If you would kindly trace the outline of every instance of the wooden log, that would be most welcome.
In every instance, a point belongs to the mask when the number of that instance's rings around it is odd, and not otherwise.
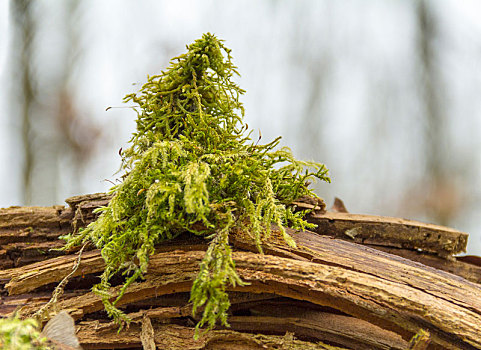
[[[71,272],[76,260],[75,256],[70,255],[68,256],[63,256],[36,263],[23,267],[0,272],[0,278],[10,280],[5,286],[10,295],[16,295],[33,291],[37,288],[48,284],[60,281]],[[98,250],[83,253],[80,266],[72,277],[97,273],[104,270],[105,263]]]
[[[326,212],[322,214],[316,213],[308,216],[308,221],[319,226],[314,231],[320,234],[329,235],[339,238],[352,240],[353,242],[377,246],[386,247],[405,248],[413,250],[421,250],[426,252],[435,253],[442,257],[449,257],[466,251],[468,234],[446,227],[398,218],[345,213]]]
[[[330,235],[343,239],[350,239],[357,243],[368,244],[374,246],[401,248],[435,253],[444,257],[461,253],[466,250],[468,234],[448,227],[423,223],[418,221],[388,217],[337,212],[326,212],[324,202],[316,198],[306,197],[292,203],[297,209],[315,209],[306,219],[319,226],[314,232],[326,235]],[[84,218],[83,223],[87,224],[96,217],[91,215],[92,210],[98,207],[107,205],[112,196],[104,193],[97,193],[68,198],[66,201],[73,212],[77,212],[80,208]],[[78,212],[76,220],[80,220]]]
[[[60,255],[60,253],[49,250],[52,248],[60,248],[65,242],[57,238],[61,235],[71,232],[71,220],[73,216],[71,211],[62,206],[54,206],[52,207],[12,207],[4,209],[0,209],[0,268],[4,269],[16,267],[43,260]]]
[[[354,348],[358,350],[393,349],[407,349],[407,343],[400,335],[386,330],[358,318],[313,310],[307,310],[303,307],[296,308],[286,304],[282,309],[277,305],[273,305],[274,309],[267,310],[265,305],[255,308],[251,308],[251,312],[259,313],[259,316],[234,316],[229,318],[229,324],[233,330],[252,333],[257,332],[272,334],[283,334],[290,331],[301,339],[314,339],[324,341],[342,346]]]
[[[299,340],[290,333],[283,336],[242,333],[231,330],[215,330],[201,336],[198,340],[194,340],[194,328],[173,324],[152,323],[155,342],[158,349],[173,349],[194,350],[207,349],[214,350],[237,349],[243,350],[254,349],[265,349],[269,350],[282,349],[317,350],[339,350],[348,349],[325,344],[319,342],[315,343]],[[95,321],[79,323],[77,336],[82,340],[83,349],[137,348],[141,346],[140,334],[142,326],[138,323],[134,323],[127,329],[119,333],[117,332],[118,328],[109,324],[105,325]]]
[[[66,201],[74,215],[71,221],[71,225],[73,230],[75,231],[79,228],[87,225],[91,222],[95,220],[98,215],[92,212],[96,209],[107,205],[113,196],[105,193],[95,193],[93,194],[82,195],[71,197],[66,199]]]
[[[88,194],[69,197],[65,201],[69,206],[74,213],[80,205],[83,204],[82,207],[84,209],[91,208],[95,209],[97,207],[103,206],[107,205],[110,200],[113,196],[106,193],[95,193],[91,194]]]
[[[234,252],[234,257],[240,276],[251,285],[238,287],[231,290],[253,293],[270,293],[330,307],[398,333],[408,338],[422,327],[431,333],[434,344],[453,349],[466,349],[481,348],[481,286],[447,273],[426,267],[401,258],[347,242],[316,236],[319,240],[309,248],[316,250],[314,262],[297,260],[270,255],[263,255],[247,252]],[[204,255],[204,251],[173,251],[158,253],[151,257],[146,281],[130,286],[118,305],[128,305],[139,300],[180,292],[188,292],[198,271],[198,265]],[[60,301],[58,307],[68,310],[77,318],[104,309],[100,299],[92,293]],[[34,312],[37,306],[25,306],[21,312],[27,314]],[[112,295],[116,295],[117,287],[112,290]]]
[[[5,208],[0,210],[0,233],[7,229],[18,228],[23,229],[27,228],[26,232],[22,236],[26,236],[35,237],[39,232],[41,236],[44,232],[40,228],[49,228],[58,229],[65,225],[70,226],[71,215],[65,214],[65,206],[53,206],[51,207],[15,207]],[[0,243],[2,244],[9,241],[14,241],[19,238],[11,234],[3,235],[0,236]]]
[[[480,266],[406,249],[399,249],[376,243],[376,249],[355,243],[357,234],[341,240],[311,232],[296,232],[288,230],[298,244],[296,248],[287,247],[280,237],[280,232],[276,229],[263,244],[265,255],[259,254],[248,232],[233,232],[231,242],[235,248],[234,257],[240,276],[251,285],[227,289],[245,298],[236,302],[232,308],[233,330],[249,331],[249,324],[256,324],[258,332],[291,331],[310,339],[314,334],[340,346],[350,344],[356,348],[402,348],[413,335],[424,329],[429,334],[430,348],[467,349],[481,349],[481,286],[441,270],[446,270],[478,282]],[[3,252],[10,258],[15,247],[23,255],[14,269],[0,270],[0,315],[4,315],[23,305],[21,314],[30,315],[46,302],[48,293],[72,269],[76,255],[55,257],[36,262],[22,267],[32,252],[28,244],[30,240],[45,247],[57,244],[55,233],[68,231],[85,225],[95,219],[92,209],[108,203],[109,199],[101,194],[72,200],[69,208],[32,208],[23,211],[18,208],[6,209],[13,220],[11,225],[0,226],[0,237],[4,237]],[[151,257],[146,281],[132,284],[119,304],[137,320],[150,317],[153,331],[145,329],[144,342],[151,345],[152,336],[159,347],[156,330],[159,322],[171,322],[175,319],[192,332],[192,324],[186,322],[193,317],[189,312],[188,295],[206,247],[206,242],[198,237],[185,236],[156,248],[156,254]],[[87,291],[104,266],[98,251],[86,252],[72,283],[79,290],[74,294],[70,288],[56,307],[69,310],[76,319],[102,318],[103,305],[98,297]],[[378,217],[376,232],[384,232],[396,242],[395,227],[409,236],[411,231],[428,232],[418,226],[395,223],[388,220],[384,228],[382,218]],[[442,235],[438,242],[457,241],[452,246],[462,247],[464,235],[437,227],[431,228]],[[274,314],[266,308],[266,299],[274,306],[280,296],[288,299],[290,315]],[[447,256],[457,249],[440,249],[444,245],[430,242],[425,244],[436,254]],[[32,227],[35,233],[29,235],[29,215],[46,218],[46,222]],[[343,323],[351,325],[338,335],[335,325]],[[305,314],[292,312],[300,302]],[[15,232],[22,232],[29,239],[15,238]],[[411,253],[422,257],[423,264],[417,263]],[[389,346],[379,339],[389,340],[388,334],[394,335]],[[133,346],[139,346],[140,328]],[[387,252],[401,252],[407,259]],[[350,224],[359,225],[364,221],[355,219]],[[405,246],[417,250],[417,243]],[[112,296],[118,292],[119,287],[113,287]],[[277,304],[275,310],[288,309]],[[154,306],[151,312],[141,310]],[[259,295],[259,304],[252,296]],[[344,221],[345,217],[328,224]],[[5,297],[7,289],[12,296]],[[319,318],[326,322],[314,322]],[[20,242],[8,241],[13,238]],[[176,304],[168,304],[177,299]]]
[[[58,239],[59,236],[65,235],[80,227],[85,226],[97,217],[93,210],[108,203],[112,196],[103,193],[92,194],[72,197],[66,200],[70,207],[66,207],[59,205],[48,207],[13,207],[0,209],[0,270],[22,266],[66,254],[51,249],[63,247],[65,241]]]
[[[63,246],[64,241],[55,239],[60,235],[64,235],[72,231],[74,227],[78,228],[86,225],[97,217],[91,212],[96,208],[107,205],[111,196],[102,193],[72,197],[66,200],[70,208],[59,206],[45,208],[41,207],[21,208],[15,207],[0,210],[0,219],[4,211],[4,225],[0,227],[0,268],[3,269],[21,266],[61,255],[62,253],[49,249]],[[426,224],[403,220],[404,224],[392,225],[392,222],[383,223],[384,217],[364,217],[377,219],[376,225],[390,227],[384,231],[385,237],[380,243],[378,239],[372,247],[424,263],[430,266],[457,274],[472,281],[479,282],[481,278],[481,266],[472,265],[469,261],[459,261],[449,255],[447,251],[436,246],[436,239],[424,244],[424,238],[418,234]],[[327,213],[322,210],[318,210],[308,218],[313,222],[318,223],[321,217],[327,220],[329,228],[325,230],[317,229],[317,233],[330,234],[342,239],[353,241],[340,227],[346,225],[348,231],[360,225],[366,224],[366,220],[362,221],[354,221],[355,214],[337,213]],[[460,251],[465,245],[466,234],[454,231],[454,237],[448,238],[452,229],[430,225],[426,225],[431,229],[435,229],[437,234],[442,236],[442,242],[453,238]],[[434,245],[434,254],[451,257],[448,262],[438,259],[431,254],[426,254],[428,250],[427,245]],[[39,227],[35,226],[40,219],[46,218],[47,227]],[[295,203],[302,209],[309,209],[313,205],[300,202]],[[357,236],[356,243],[367,244],[370,240],[364,240]],[[13,218],[13,224],[7,224],[6,217]],[[419,238],[414,245],[412,240],[413,234]],[[400,231],[394,236],[389,233],[394,230]],[[14,237],[15,242],[7,243]],[[405,248],[396,248],[403,245]],[[338,217],[340,224],[334,216]]]
[[[326,211],[324,206],[316,204],[314,199],[307,197],[303,197],[291,204],[295,210],[313,210],[307,217],[308,221],[317,225],[315,232],[343,239],[349,239],[357,243],[386,247],[405,248],[413,250],[420,250],[437,254],[443,257],[449,257],[466,251],[468,234],[447,227],[424,223],[417,221],[398,218],[348,213],[341,202],[342,210],[333,212]]]
[[[472,282],[481,283],[481,266],[476,264],[472,263],[470,259],[463,259],[466,257],[457,257],[450,259],[443,258],[438,255],[415,250],[397,248],[381,246],[373,246],[367,245],[373,248],[392,254],[400,256],[407,259],[421,263],[428,266],[460,276]]]

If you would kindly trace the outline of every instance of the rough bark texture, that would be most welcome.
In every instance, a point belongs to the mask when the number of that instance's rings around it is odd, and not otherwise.
[[[339,213],[318,213],[312,213],[310,219],[320,224],[317,232],[290,232],[296,240],[297,248],[286,247],[275,228],[269,242],[263,243],[264,255],[259,254],[248,233],[237,232],[230,237],[234,248],[234,257],[239,274],[249,285],[229,289],[232,305],[229,329],[219,329],[206,334],[198,340],[193,340],[193,327],[198,319],[191,312],[189,292],[207,245],[202,239],[186,235],[159,247],[151,258],[146,279],[130,286],[119,304],[133,319],[129,329],[117,333],[117,327],[106,317],[101,300],[89,290],[104,266],[99,250],[91,250],[83,253],[80,265],[55,308],[66,309],[78,322],[78,335],[84,349],[138,348],[195,349],[334,349],[408,349],[410,338],[422,331],[422,345],[430,349],[481,349],[481,284],[481,267],[469,262],[478,260],[458,261],[450,255],[465,248],[466,234],[442,227],[404,220]],[[17,308],[22,316],[30,316],[47,301],[55,285],[71,271],[78,255],[67,255],[38,248],[47,246],[58,247],[63,243],[56,236],[69,232],[74,227],[84,226],[95,218],[92,210],[107,203],[110,197],[99,194],[68,199],[69,208],[58,206],[50,208],[10,208],[0,210],[0,240],[3,254],[0,258],[0,265],[9,268],[0,270],[1,301],[0,315],[8,316]],[[114,295],[120,287],[111,287]],[[364,241],[372,246],[359,244]]]
[[[438,254],[443,257],[449,257],[455,254],[465,252],[468,234],[447,227],[398,218],[356,214],[347,213],[343,205],[341,211],[333,212],[327,212],[318,205],[314,205],[305,200],[292,203],[300,209],[315,209],[308,217],[308,221],[317,225],[316,232],[325,235],[329,235],[343,239],[350,239],[357,243],[386,247],[405,248]]]

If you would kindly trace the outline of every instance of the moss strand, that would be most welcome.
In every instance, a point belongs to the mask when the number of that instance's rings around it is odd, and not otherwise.
[[[173,59],[169,68],[159,75],[151,76],[138,93],[127,95],[123,101],[132,101],[138,105],[137,129],[130,140],[131,146],[122,152],[123,182],[111,189],[113,197],[107,208],[102,208],[99,218],[82,231],[68,237],[66,249],[90,240],[101,250],[107,266],[94,290],[101,298],[109,315],[118,321],[128,321],[124,313],[115,306],[130,285],[144,276],[147,270],[149,258],[154,252],[154,247],[185,232],[203,236],[210,241],[198,275],[192,286],[191,297],[194,312],[202,309],[202,316],[196,328],[198,337],[201,326],[210,329],[219,321],[226,326],[229,304],[226,286],[243,284],[236,271],[228,236],[241,229],[250,235],[260,251],[263,239],[269,238],[271,223],[280,225],[285,242],[294,247],[294,241],[282,227],[287,226],[301,229],[311,226],[301,218],[304,213],[295,213],[285,205],[304,195],[314,195],[305,183],[312,178],[329,181],[326,167],[320,163],[297,161],[288,148],[276,150],[281,138],[264,145],[252,142],[248,128],[243,122],[244,109],[238,98],[245,92],[230,79],[238,74],[228,48],[214,36],[208,33],[187,47],[186,53]],[[118,272],[125,274],[125,281],[118,295],[110,295],[110,279]]]

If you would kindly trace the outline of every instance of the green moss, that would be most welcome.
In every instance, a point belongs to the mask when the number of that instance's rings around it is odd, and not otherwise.
[[[264,145],[252,141],[243,120],[244,109],[238,98],[244,93],[231,79],[237,72],[228,48],[212,34],[207,34],[187,47],[187,53],[173,59],[169,68],[159,75],[149,77],[139,92],[126,96],[125,101],[132,101],[138,105],[137,129],[132,138],[130,148],[122,152],[125,173],[122,183],[112,188],[113,198],[107,207],[100,209],[102,215],[85,229],[69,238],[66,249],[90,240],[100,249],[107,266],[99,283],[93,290],[101,296],[109,315],[118,320],[126,320],[125,315],[115,307],[128,285],[144,275],[147,270],[149,258],[154,252],[154,246],[187,231],[205,237],[210,243],[191,291],[194,312],[203,306],[203,315],[197,327],[207,325],[210,330],[218,321],[227,326],[228,295],[225,290],[226,285],[243,285],[236,271],[229,243],[229,234],[239,229],[249,233],[261,252],[261,241],[269,237],[271,223],[302,229],[311,226],[301,218],[304,213],[295,213],[285,205],[304,195],[313,195],[307,187],[307,180],[314,177],[329,182],[326,168],[321,164],[296,160],[287,148],[276,149],[281,138]],[[126,276],[125,284],[114,302],[108,291],[110,278],[121,270]],[[283,230],[284,240],[293,247],[295,241]]]
[[[0,319],[0,348],[6,350],[47,350],[51,348],[47,344],[47,339],[40,334],[37,321],[33,319],[28,319],[22,320],[16,317],[6,318]]]

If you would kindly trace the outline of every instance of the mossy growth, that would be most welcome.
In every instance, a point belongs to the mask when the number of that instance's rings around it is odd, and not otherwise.
[[[0,319],[0,349],[9,350],[50,350],[51,348],[47,343],[47,339],[40,333],[37,321],[31,318],[23,320],[15,316],[15,317]]]
[[[70,248],[90,239],[100,250],[106,264],[100,283],[94,287],[94,292],[101,296],[108,314],[118,320],[126,320],[125,315],[115,306],[129,285],[143,276],[147,272],[149,257],[155,252],[155,246],[186,232],[205,237],[210,243],[191,291],[193,311],[203,308],[203,314],[197,328],[207,325],[210,330],[218,321],[227,326],[227,311],[230,305],[225,286],[244,284],[237,274],[229,243],[229,235],[239,230],[249,233],[261,253],[261,242],[269,237],[271,222],[278,225],[287,244],[294,246],[295,242],[281,227],[288,226],[299,229],[312,226],[302,219],[304,212],[294,212],[287,204],[304,195],[313,195],[306,182],[311,178],[329,181],[326,167],[321,164],[296,160],[288,148],[276,149],[281,137],[263,145],[251,140],[247,125],[243,121],[244,109],[238,98],[245,92],[231,80],[238,72],[232,62],[231,51],[213,35],[208,33],[187,47],[187,53],[173,59],[167,70],[149,78],[138,93],[127,95],[124,100],[133,102],[138,105],[137,129],[131,140],[131,147],[122,152],[123,181],[111,189],[114,196],[108,206],[100,209],[101,215],[85,229],[69,237],[65,248]],[[109,291],[111,277],[120,272],[126,274],[125,282],[115,300]]]

